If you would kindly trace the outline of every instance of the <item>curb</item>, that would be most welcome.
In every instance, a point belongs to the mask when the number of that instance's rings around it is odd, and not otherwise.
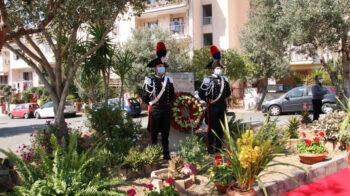
[[[295,189],[306,184],[308,184],[319,179],[329,175],[337,171],[347,168],[346,154],[344,155],[338,155],[329,160],[314,164],[308,167],[309,173],[305,173],[303,170],[299,170],[289,175],[294,178],[299,184],[295,184],[295,182],[287,177],[283,176],[272,181],[264,182],[267,193],[270,196],[277,196]],[[264,194],[262,189],[259,185],[255,185],[254,188],[258,196],[263,196]]]

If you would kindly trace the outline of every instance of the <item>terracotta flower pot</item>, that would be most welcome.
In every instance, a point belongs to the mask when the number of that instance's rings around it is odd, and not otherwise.
[[[234,185],[230,186],[229,186],[226,192],[226,196],[255,196],[256,194],[255,190],[252,188],[251,188],[247,190],[242,190],[237,188],[236,189]]]
[[[326,151],[325,153],[317,154],[298,154],[299,157],[301,161],[302,162],[306,164],[312,164],[323,161],[327,155],[328,154]]]
[[[350,149],[350,146],[347,142],[346,144],[346,149],[349,153]]]
[[[218,192],[222,193],[226,193],[226,191],[229,187],[233,185],[235,183],[229,183],[225,185],[222,185],[221,182],[214,182],[214,184],[215,184],[218,191]]]

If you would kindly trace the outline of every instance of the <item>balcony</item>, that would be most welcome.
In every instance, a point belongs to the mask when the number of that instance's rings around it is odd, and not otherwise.
[[[139,18],[150,18],[165,14],[176,14],[185,13],[188,11],[189,7],[188,1],[186,0],[176,0],[172,1],[160,0],[159,2],[155,1],[147,6],[147,7],[145,11]]]
[[[211,25],[212,23],[212,16],[205,16],[207,17],[203,17],[203,25]]]
[[[185,24],[183,22],[179,22],[175,21],[174,22],[170,22],[170,30],[172,33],[173,34],[184,34],[184,32]]]

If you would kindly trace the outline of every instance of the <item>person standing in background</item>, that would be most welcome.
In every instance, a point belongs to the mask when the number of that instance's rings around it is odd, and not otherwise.
[[[319,116],[322,110],[321,111],[322,105],[322,100],[325,94],[327,94],[327,90],[324,89],[322,85],[323,80],[320,76],[316,75],[315,78],[315,83],[312,87],[312,96],[313,114],[313,121],[318,120],[319,118]]]

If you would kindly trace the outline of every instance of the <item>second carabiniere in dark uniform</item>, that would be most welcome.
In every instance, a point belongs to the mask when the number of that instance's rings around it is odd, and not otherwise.
[[[199,90],[199,95],[201,99],[207,101],[206,116],[206,122],[208,126],[207,135],[207,144],[208,152],[212,154],[222,148],[223,130],[220,121],[224,123],[224,119],[225,113],[227,106],[227,99],[231,94],[228,79],[222,75],[223,67],[220,60],[221,58],[221,54],[219,50],[214,46],[210,47],[211,55],[214,60],[205,67],[212,70],[213,74],[209,77],[205,77],[201,86]],[[215,132],[217,136],[213,133]]]
[[[157,136],[160,131],[162,135],[162,143],[164,159],[168,160],[170,159],[169,148],[169,139],[168,141],[170,126],[170,113],[171,103],[174,98],[174,90],[173,81],[171,77],[165,76],[165,68],[168,65],[164,62],[164,58],[166,54],[166,50],[165,46],[163,42],[157,42],[156,52],[158,57],[150,62],[146,67],[151,67],[155,68],[155,75],[146,77],[144,82],[142,96],[142,100],[149,105],[149,112],[148,131],[150,132],[152,144],[157,144]]]

